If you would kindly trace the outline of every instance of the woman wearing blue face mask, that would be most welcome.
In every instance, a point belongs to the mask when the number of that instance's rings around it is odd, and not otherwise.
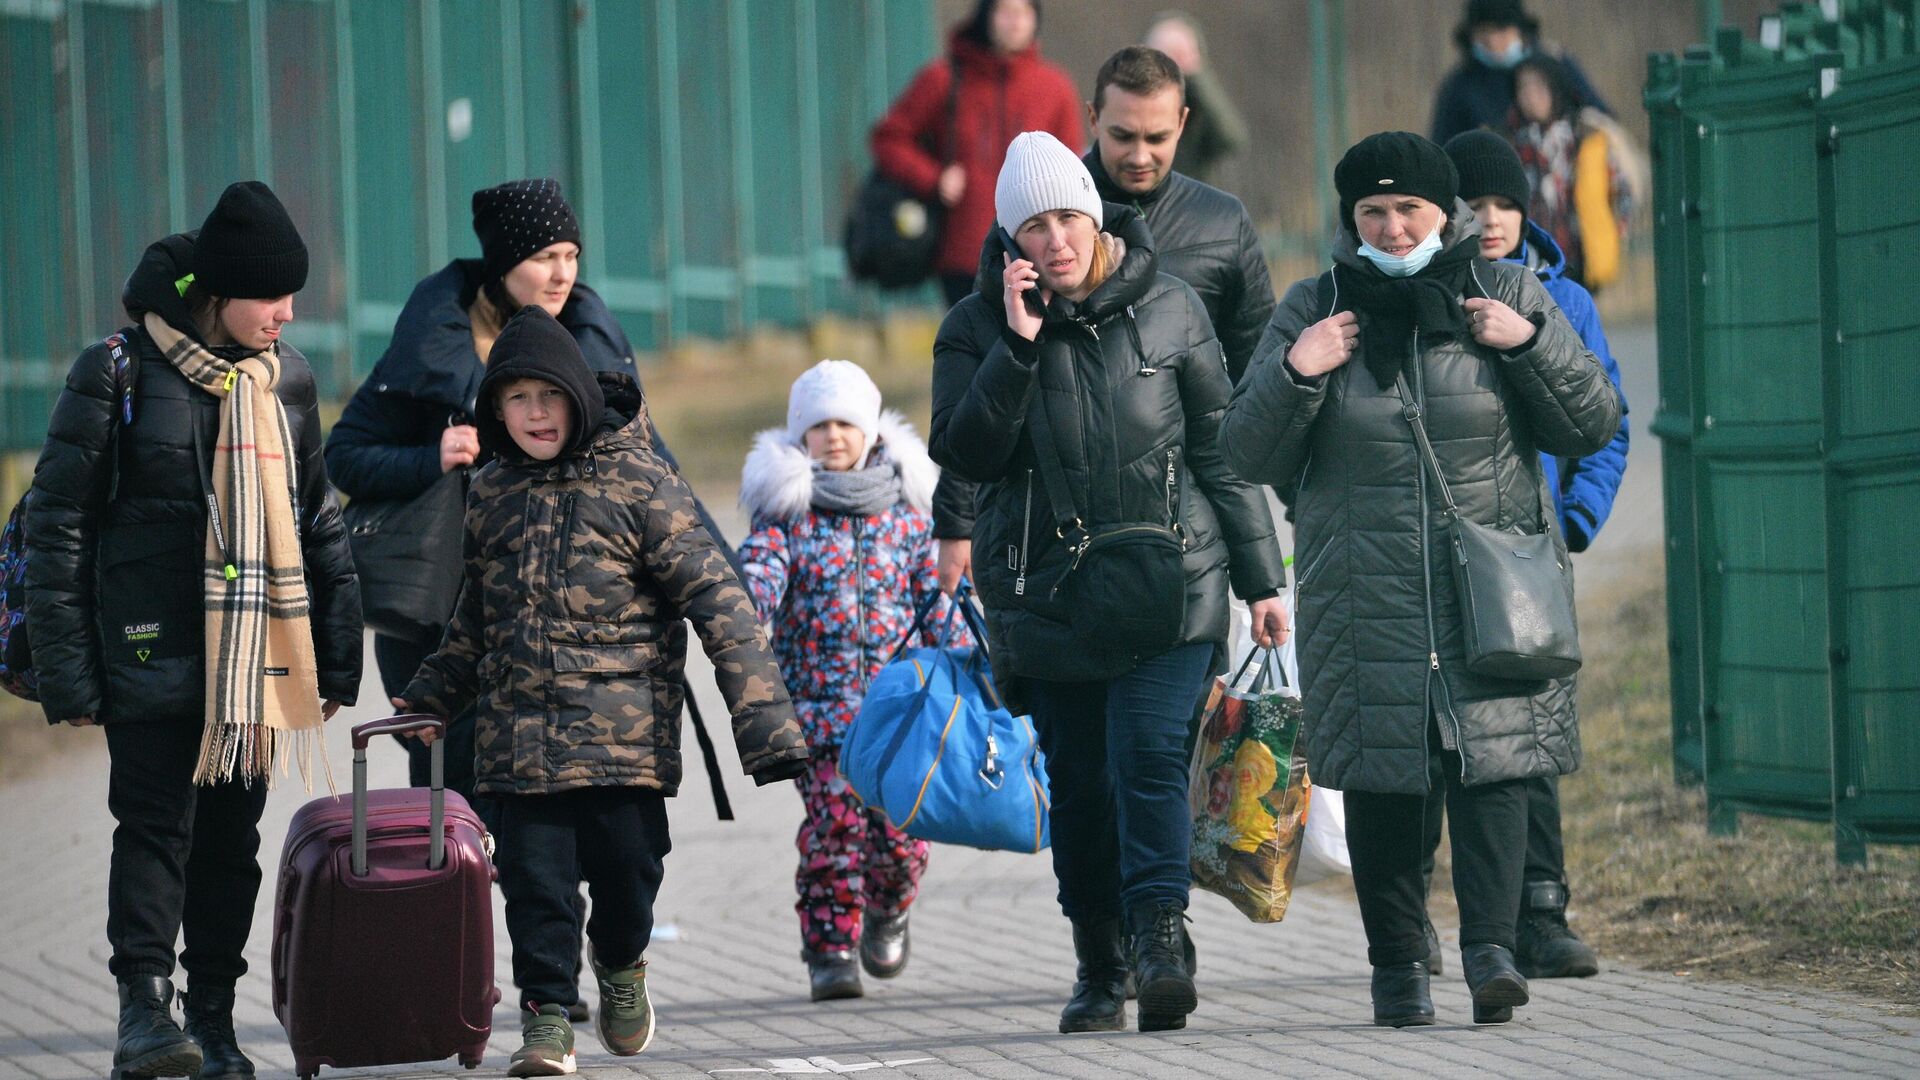
[[[1593,107],[1611,113],[1580,68],[1567,53],[1542,41],[1538,20],[1526,11],[1522,0],[1470,0],[1453,37],[1463,57],[1443,81],[1436,95],[1432,126],[1432,140],[1442,144],[1457,134],[1487,126],[1501,127],[1514,103],[1513,68],[1530,56],[1546,52],[1565,65],[1579,107]]]
[[[1424,911],[1424,815],[1427,793],[1444,791],[1465,972],[1477,1023],[1504,1023],[1529,995],[1513,957],[1524,866],[1528,778],[1571,773],[1580,759],[1571,680],[1513,682],[1466,671],[1463,621],[1448,560],[1446,503],[1416,448],[1407,405],[1417,404],[1460,518],[1507,532],[1534,534],[1549,526],[1553,503],[1539,455],[1585,456],[1604,447],[1618,428],[1621,405],[1610,379],[1530,271],[1481,257],[1479,222],[1457,195],[1457,170],[1441,148],[1416,134],[1389,131],[1351,147],[1334,172],[1344,222],[1329,273],[1294,284],[1277,309],[1221,424],[1220,441],[1228,464],[1243,479],[1293,491],[1301,676],[1308,716],[1308,766],[1315,781],[1344,791],[1355,886],[1368,938],[1376,1025],[1433,1024]]]

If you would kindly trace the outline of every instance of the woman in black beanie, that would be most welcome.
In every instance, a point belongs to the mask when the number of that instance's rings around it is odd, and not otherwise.
[[[408,500],[423,493],[445,473],[485,463],[473,417],[474,401],[494,341],[507,320],[523,306],[542,306],[572,334],[590,368],[638,379],[632,347],[620,325],[597,293],[577,280],[582,236],[576,216],[553,179],[523,179],[476,191],[472,198],[473,229],[480,243],[481,258],[458,258],[417,285],[398,318],[387,350],[350,401],[326,442],[327,461],[337,486],[353,499]],[[376,625],[375,656],[387,696],[401,692],[439,641],[439,629],[417,638],[395,636]],[[464,795],[472,795],[472,726],[470,718],[456,718],[448,733],[446,784]],[[407,739],[413,784],[425,786],[429,757],[419,741]],[[702,507],[703,520],[718,540],[720,532]],[[655,449],[672,460],[656,431]]]
[[[325,465],[313,376],[302,354],[280,339],[308,273],[308,252],[285,209],[264,183],[230,185],[201,228],[152,243],[127,281],[122,301],[133,323],[78,356],[51,416],[26,515],[27,607],[40,699],[49,721],[103,726],[110,755],[109,806],[116,820],[106,907],[111,971],[119,985],[120,1013],[113,1077],[252,1078],[253,1068],[235,1041],[232,1011],[260,883],[258,824],[277,753],[303,756],[327,717],[354,700],[361,673],[362,632],[356,575]],[[171,1015],[176,939],[184,934],[184,1032]]]
[[[1534,534],[1551,525],[1551,492],[1543,478],[1539,454],[1583,455],[1604,447],[1619,424],[1620,404],[1609,378],[1526,268],[1483,259],[1473,210],[1458,199],[1455,166],[1440,147],[1417,135],[1388,131],[1351,147],[1335,170],[1342,224],[1328,273],[1293,284],[1276,312],[1222,423],[1220,438],[1228,462],[1242,478],[1288,491],[1295,518],[1300,664],[1307,715],[1309,768],[1316,782],[1344,791],[1356,891],[1368,937],[1375,1023],[1392,1027],[1434,1023],[1422,875],[1427,792],[1445,790],[1463,959],[1476,1023],[1504,1023],[1529,994],[1513,960],[1526,834],[1526,778],[1571,773],[1580,759],[1571,680],[1514,681],[1470,673],[1465,666],[1463,614],[1454,592],[1444,501],[1417,448],[1409,414],[1421,414],[1460,517],[1498,530]]]

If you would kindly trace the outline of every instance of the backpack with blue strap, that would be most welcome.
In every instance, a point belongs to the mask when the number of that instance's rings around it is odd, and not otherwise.
[[[985,849],[1037,853],[1050,845],[1050,815],[1044,759],[1030,716],[1014,717],[995,690],[987,657],[985,627],[964,581],[930,647],[910,647],[941,597],[937,592],[918,604],[913,624],[868,688],[856,718],[844,737],[839,771],[864,804],[882,812],[893,826],[917,838]],[[971,630],[976,645],[958,648],[950,644],[961,621]]]
[[[0,531],[0,688],[25,700],[38,702],[38,677],[33,666],[25,611],[26,573],[25,523],[30,493],[17,502]],[[137,358],[125,335],[116,333],[102,341],[109,351],[118,422],[113,425],[113,433],[132,423]],[[117,493],[117,438],[110,437],[106,453],[113,472],[108,494],[109,502]]]

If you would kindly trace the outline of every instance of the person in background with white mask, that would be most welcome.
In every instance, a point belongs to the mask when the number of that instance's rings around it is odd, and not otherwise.
[[[1593,107],[1608,115],[1612,113],[1574,59],[1563,50],[1542,40],[1538,20],[1526,11],[1523,0],[1469,0],[1453,38],[1463,57],[1442,82],[1436,94],[1431,130],[1432,141],[1440,145],[1460,133],[1484,127],[1502,128],[1514,103],[1513,68],[1532,55],[1549,55],[1565,66],[1578,107]]]
[[[1499,530],[1535,535],[1554,504],[1539,455],[1581,456],[1602,450],[1619,428],[1621,404],[1612,382],[1530,270],[1481,256],[1481,225],[1458,195],[1457,168],[1440,147],[1413,133],[1387,131],[1352,146],[1335,170],[1342,222],[1330,272],[1296,283],[1282,300],[1220,426],[1225,461],[1242,480],[1294,489],[1300,672],[1308,727],[1308,768],[1316,783],[1344,791],[1355,888],[1368,940],[1375,1024],[1395,1027],[1434,1024],[1424,903],[1424,805],[1430,791],[1444,789],[1465,973],[1476,1023],[1505,1023],[1530,994],[1513,956],[1525,861],[1529,778],[1573,772],[1580,757],[1572,679],[1515,682],[1466,670],[1465,615],[1455,594],[1447,540],[1452,521],[1432,473],[1444,478],[1461,519]],[[1416,405],[1430,431],[1439,466],[1424,467],[1409,418]]]

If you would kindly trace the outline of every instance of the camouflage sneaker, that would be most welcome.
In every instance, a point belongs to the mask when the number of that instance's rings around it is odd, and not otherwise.
[[[595,956],[592,963],[600,995],[600,1004],[597,1014],[597,1031],[600,1041],[609,1052],[619,1056],[637,1055],[647,1048],[654,1034],[655,1018],[646,990],[646,962],[642,959],[627,967],[611,970],[604,968]]]
[[[554,1004],[536,1005],[529,1003],[527,1015],[523,1018],[523,1046],[510,1057],[509,1077],[528,1077],[572,1075],[576,1070],[573,1030],[568,1020],[566,1007]]]

